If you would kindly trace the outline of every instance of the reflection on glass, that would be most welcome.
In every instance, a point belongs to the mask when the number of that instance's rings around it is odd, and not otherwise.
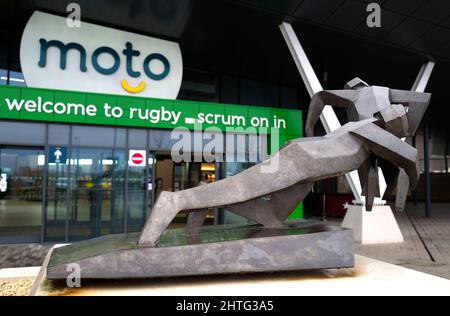
[[[215,176],[216,166],[214,163],[204,163],[192,162],[190,163],[185,162],[181,163],[173,164],[173,190],[174,192],[196,187],[200,185],[200,183],[210,183],[215,182],[216,178]],[[180,212],[174,220],[172,227],[177,227],[186,223],[188,214],[187,212]],[[214,219],[214,209],[209,209],[209,211],[206,219],[206,223],[212,223]]]
[[[39,157],[44,154],[43,149],[25,148],[0,147],[0,172],[1,176],[0,187],[0,237],[21,237],[25,240],[39,241],[41,230],[42,199],[43,185],[43,166],[39,164]]]
[[[226,163],[225,166],[225,176],[226,178],[231,177],[255,165],[254,163]],[[224,219],[224,224],[235,224],[249,223],[252,222],[240,216],[228,211],[227,212],[225,208]]]
[[[50,163],[48,167],[48,177],[47,200],[46,230],[46,234],[45,238],[47,242],[52,241],[60,241],[65,240],[65,232],[67,212],[68,202],[69,177],[67,164],[54,164]],[[45,157],[43,157],[38,160],[44,159],[45,164]]]
[[[147,211],[146,202],[148,193],[151,198],[152,180],[151,178],[153,165],[149,165],[146,167],[129,166],[128,177],[128,206],[129,214],[128,212],[127,231],[130,232],[137,232],[141,231],[146,220],[147,216]],[[149,168],[148,173],[150,178],[147,178],[147,168]],[[153,159],[151,155],[148,160]]]
[[[69,217],[69,240],[76,240],[95,237],[112,233],[123,232],[123,209],[120,196],[123,196],[123,183],[124,153],[121,151],[114,151],[110,149],[73,148],[70,160],[72,176],[71,206]]]
[[[174,176],[173,191],[175,192],[188,189],[189,185],[189,167],[190,163],[180,163],[178,164],[174,164]]]
[[[7,70],[4,69],[0,69],[0,85],[7,85]]]
[[[10,71],[9,73],[9,85],[11,86],[15,86],[26,87],[26,85],[23,74],[20,72],[14,71]],[[8,73],[6,70],[2,69],[0,71],[0,84],[4,85],[8,85]]]

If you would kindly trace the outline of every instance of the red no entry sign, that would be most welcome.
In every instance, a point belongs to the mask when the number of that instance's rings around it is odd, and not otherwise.
[[[137,165],[139,165],[143,163],[144,161],[144,157],[139,153],[135,153],[132,158],[131,157],[133,163]]]
[[[146,163],[146,152],[141,150],[130,150],[129,161],[129,165],[132,166],[141,167],[145,167]]]

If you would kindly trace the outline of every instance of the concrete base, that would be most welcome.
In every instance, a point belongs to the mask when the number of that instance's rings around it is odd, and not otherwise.
[[[364,206],[358,205],[348,205],[347,213],[341,227],[353,229],[354,238],[357,243],[366,244],[402,243],[404,241],[403,236],[397,223],[390,206],[385,205],[381,206],[374,206],[372,212],[367,212]]]
[[[46,270],[48,280],[64,280],[68,277],[67,264],[76,263],[81,267],[81,279],[124,279],[198,275],[263,272],[354,267],[354,243],[351,230],[324,224],[320,222],[303,221],[301,222],[289,222],[282,226],[268,228],[256,225],[244,226],[228,225],[203,227],[198,236],[186,236],[184,229],[166,230],[156,248],[141,248],[137,246],[139,234],[111,235],[70,245],[52,250]]]

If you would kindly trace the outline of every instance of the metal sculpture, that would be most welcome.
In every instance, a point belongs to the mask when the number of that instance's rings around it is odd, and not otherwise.
[[[76,263],[80,266],[82,279],[105,279],[138,278],[293,270],[354,267],[354,243],[352,230],[314,221],[287,221],[288,216],[310,191],[315,181],[340,175],[359,169],[369,211],[375,197],[380,195],[378,181],[378,166],[382,167],[387,180],[389,194],[397,184],[397,208],[403,208],[409,184],[414,187],[418,181],[417,150],[400,138],[413,136],[430,101],[430,94],[395,90],[382,87],[370,87],[358,78],[348,83],[345,90],[325,91],[315,94],[311,102],[306,128],[307,138],[294,140],[285,145],[274,157],[235,176],[210,184],[204,184],[192,189],[176,192],[162,192],[142,233],[105,236],[56,249],[51,254],[46,271],[48,280],[67,279],[68,265]],[[350,122],[324,137],[312,137],[315,124],[325,104],[346,108]],[[256,225],[223,225],[203,227],[208,208],[224,207],[228,210],[255,221]],[[165,230],[177,214],[182,211],[190,211],[187,228]],[[268,173],[266,167],[278,161],[278,168]]]
[[[270,159],[235,176],[213,183],[178,192],[163,192],[157,202],[139,240],[139,247],[154,247],[162,234],[180,211],[191,211],[186,232],[196,234],[203,224],[207,208],[222,207],[266,227],[280,226],[310,191],[315,181],[343,175],[354,170],[359,170],[368,212],[372,209],[374,198],[380,196],[378,177],[378,165],[384,171],[388,186],[387,195],[397,186],[396,209],[403,209],[409,187],[416,187],[419,178],[417,150],[401,139],[414,135],[430,102],[431,94],[390,89],[385,87],[369,86],[358,77],[346,84],[345,90],[323,91],[315,94],[311,102],[306,127],[307,138],[294,140],[285,145],[276,155],[280,167],[273,173],[262,173],[263,166],[273,163]],[[329,105],[345,108],[350,122],[337,130],[323,137],[312,137],[315,125],[325,105]]]

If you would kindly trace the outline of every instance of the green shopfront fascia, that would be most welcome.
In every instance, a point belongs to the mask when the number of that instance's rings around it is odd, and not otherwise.
[[[157,153],[169,153],[178,139],[173,139],[171,134],[174,128],[180,128],[194,140],[199,132],[210,136],[202,138],[200,146],[194,144],[191,154],[196,155],[216,135],[232,130],[238,135],[251,134],[263,127],[263,134],[258,135],[258,150],[273,151],[288,141],[302,136],[302,112],[298,110],[176,100],[165,100],[54,90],[0,86],[0,243],[39,242],[64,242],[81,240],[107,234],[139,231],[148,217],[155,199],[158,186],[156,175]],[[220,162],[216,159],[216,179],[230,176],[251,165],[248,152],[235,154],[245,157],[235,162]],[[144,167],[130,165],[130,151],[137,150],[147,154]],[[223,148],[215,151],[215,157],[224,156],[228,149]],[[302,217],[301,204],[291,216]],[[276,128],[278,136],[270,135],[272,128]]]

